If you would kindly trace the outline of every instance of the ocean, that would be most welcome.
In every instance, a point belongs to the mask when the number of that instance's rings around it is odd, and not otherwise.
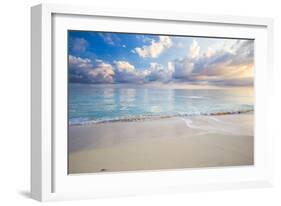
[[[70,125],[78,125],[118,121],[132,121],[179,116],[207,115],[241,113],[248,112],[254,110],[254,92],[253,88],[235,88],[213,89],[180,89],[156,87],[150,87],[141,85],[125,84],[84,84],[70,83],[68,91],[68,116]]]

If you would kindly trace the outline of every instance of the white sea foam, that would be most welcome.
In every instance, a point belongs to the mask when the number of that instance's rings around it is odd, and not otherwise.
[[[193,120],[190,119],[185,117],[181,118],[184,122],[188,128],[194,129],[198,129],[199,131],[197,135],[202,135],[210,133],[216,134],[237,135],[246,134],[249,132],[245,130],[244,125],[240,122],[234,121],[230,119],[226,119],[222,120],[213,116],[201,115],[203,116],[197,116],[192,118]]]
[[[197,128],[192,120],[186,117],[196,117],[201,118],[199,117],[204,117],[205,121],[209,119],[209,123],[214,122],[218,124],[228,124],[225,122],[221,121],[215,117],[213,116],[219,115],[223,115],[238,114],[251,112],[254,110],[242,110],[240,111],[235,111],[227,112],[221,111],[223,112],[207,113],[202,113],[198,112],[190,113],[179,113],[175,114],[159,115],[145,115],[131,116],[119,118],[103,119],[99,119],[91,120],[87,118],[75,118],[70,120],[69,123],[71,125],[86,125],[100,123],[121,122],[133,122],[151,120],[165,119],[175,117],[181,117],[183,121],[185,121],[186,125],[191,128]]]
[[[185,123],[187,126],[187,127],[192,128],[192,120],[190,119],[185,118],[181,118]]]
[[[187,98],[194,99],[201,99],[205,97],[200,96],[190,96]]]

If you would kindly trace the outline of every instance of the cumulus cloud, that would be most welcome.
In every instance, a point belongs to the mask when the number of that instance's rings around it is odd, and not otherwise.
[[[199,55],[200,49],[197,42],[193,40],[193,42],[189,49],[188,54],[185,58],[175,60],[174,65],[175,71],[173,76],[176,79],[184,81],[190,81],[198,83],[205,83],[219,85],[240,86],[253,85],[253,75],[254,53],[254,45],[252,40],[237,40],[231,45],[229,49],[225,49],[223,48],[216,50],[209,48],[207,52],[201,56]]]
[[[133,65],[126,61],[116,61],[114,62],[115,70],[115,74],[114,79],[115,77],[115,82],[122,83],[143,83],[145,74],[139,71],[137,71]]]
[[[70,55],[69,58],[69,79],[71,82],[84,83],[113,83],[113,79],[114,73],[113,67],[109,64],[105,63],[101,60],[97,60],[94,62],[87,58],[83,58],[77,57]]]
[[[139,69],[135,68],[135,66],[127,61],[115,61],[111,64],[104,62],[101,60],[91,60],[87,58],[76,57],[71,55],[69,57],[69,77],[71,82],[90,83],[150,83],[154,82],[169,83],[184,83],[194,85],[236,86],[253,86],[254,50],[254,42],[251,40],[237,40],[227,47],[218,47],[215,49],[209,47],[206,52],[201,52],[198,42],[194,40],[190,46],[184,58],[174,60],[167,63],[167,65],[163,65],[152,61],[147,68]]]
[[[187,80],[192,72],[194,67],[194,61],[192,59],[188,58],[184,58],[182,59],[178,59],[174,60],[174,77],[177,79],[185,79]]]
[[[166,36],[159,36],[159,40],[158,41],[152,40],[150,45],[144,46],[142,48],[138,47],[133,50],[139,55],[139,56],[144,58],[148,57],[155,58],[159,56],[164,50],[171,47],[172,45],[172,41],[170,37]]]
[[[155,81],[164,83],[171,81],[174,70],[173,64],[170,61],[166,67],[157,63],[151,63],[149,67],[143,70],[136,70],[135,66],[126,61],[114,61],[112,65],[104,62],[100,60],[95,60],[94,62],[87,58],[76,57],[69,54],[69,78],[70,82],[77,83],[144,83],[155,82]]]
[[[184,79],[188,80],[190,77],[192,73],[194,68],[194,64],[198,61],[200,50],[200,48],[197,41],[195,40],[194,39],[189,49],[188,53],[186,57],[182,59],[178,59],[174,60],[174,77],[180,79]]]
[[[135,67],[133,65],[126,61],[115,61],[116,66],[118,71],[123,72],[124,72],[124,71],[128,73],[133,72],[135,71]]]
[[[200,46],[199,46],[197,41],[195,40],[194,39],[190,47],[189,54],[190,58],[191,58],[193,59],[198,57],[199,55],[200,50]]]
[[[146,70],[144,71],[146,80],[149,82],[157,81],[162,82],[164,83],[169,82],[172,80],[172,76],[174,71],[174,68],[170,61],[165,69],[165,67],[163,65],[156,63],[150,63],[150,67]]]

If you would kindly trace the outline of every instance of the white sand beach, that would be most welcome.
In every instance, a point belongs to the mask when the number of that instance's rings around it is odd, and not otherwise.
[[[171,169],[189,168],[252,165],[254,162],[254,152],[253,113],[246,113],[242,114],[237,114],[210,116],[176,117],[154,120],[148,120],[132,122],[112,122],[79,126],[70,126],[69,131],[69,174],[85,173],[148,170]]]

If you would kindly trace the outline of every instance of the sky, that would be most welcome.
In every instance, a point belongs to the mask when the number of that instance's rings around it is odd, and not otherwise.
[[[87,31],[68,31],[68,71],[70,83],[99,84],[118,84],[122,83],[154,85],[184,85],[200,87],[253,87],[254,65],[254,40],[213,38],[201,37],[142,34],[115,33]]]

